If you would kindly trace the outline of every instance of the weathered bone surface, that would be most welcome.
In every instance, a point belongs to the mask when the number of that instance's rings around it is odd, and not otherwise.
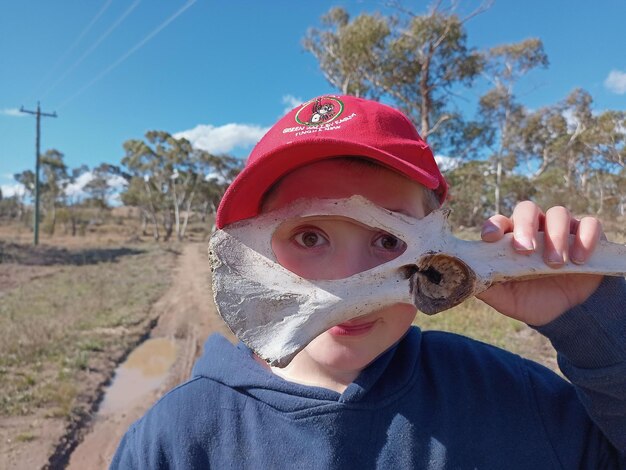
[[[584,265],[569,263],[557,270],[546,265],[541,256],[541,247],[532,255],[517,254],[512,246],[510,233],[496,243],[460,240],[452,235],[447,222],[448,211],[437,210],[421,220],[378,207],[360,196],[342,200],[302,200],[282,209],[230,225],[216,232],[211,238],[209,252],[213,273],[213,290],[218,311],[236,336],[272,365],[283,367],[315,337],[335,325],[396,303],[412,303],[423,313],[433,314],[452,307],[469,297],[483,291],[492,284],[512,279],[567,273],[594,273],[619,276],[626,276],[626,246],[601,241],[591,259]],[[335,216],[392,234],[405,242],[408,248],[398,258],[369,270],[341,280],[306,280],[279,265],[271,247],[271,237],[279,226],[291,218]]]

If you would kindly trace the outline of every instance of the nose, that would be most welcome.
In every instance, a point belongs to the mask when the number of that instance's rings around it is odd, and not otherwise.
[[[338,251],[335,260],[337,264],[335,268],[336,279],[343,279],[368,270],[373,268],[387,261],[387,260],[374,255],[369,248],[368,240],[349,239]]]

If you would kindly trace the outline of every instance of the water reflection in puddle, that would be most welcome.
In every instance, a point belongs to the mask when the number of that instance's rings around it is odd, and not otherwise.
[[[157,388],[165,378],[176,357],[176,346],[173,340],[165,338],[154,338],[144,342],[128,356],[127,360],[118,367],[112,382],[105,395],[98,412],[100,414],[110,414],[124,409],[148,392]]]

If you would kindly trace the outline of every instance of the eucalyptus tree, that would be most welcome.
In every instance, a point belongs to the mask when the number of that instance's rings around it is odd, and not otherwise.
[[[215,213],[217,207],[227,188],[243,167],[243,160],[229,155],[215,155],[205,152],[200,156],[199,163],[199,171],[203,176],[202,180],[198,182],[198,190],[199,196],[196,211],[201,214],[202,221],[206,221],[206,216],[211,213]]]
[[[540,39],[532,38],[517,43],[501,45],[491,48],[484,53],[485,65],[483,73],[491,87],[479,100],[479,112],[480,120],[486,128],[490,128],[493,137],[490,148],[491,152],[490,157],[494,164],[495,183],[494,188],[494,208],[496,213],[500,213],[502,209],[502,179],[505,172],[511,172],[517,165],[517,155],[521,146],[519,140],[519,129],[524,117],[524,107],[517,100],[514,90],[516,83],[526,74],[534,68],[548,66],[548,59]]]
[[[155,200],[149,179],[144,177],[135,175],[130,177],[127,185],[120,196],[123,203],[127,206],[138,207],[141,212],[142,232],[145,235],[146,224],[149,219],[152,229],[152,236],[157,242],[161,237],[159,226],[157,209],[159,205]]]
[[[46,230],[52,235],[55,231],[56,221],[56,212],[58,204],[64,204],[66,197],[65,190],[70,182],[70,178],[68,173],[68,169],[63,160],[64,154],[55,149],[48,149],[41,157],[42,180],[40,183],[40,189],[42,193],[42,198],[46,207],[47,218],[45,226]]]
[[[108,207],[108,200],[114,190],[110,183],[110,180],[113,174],[119,173],[119,169],[115,170],[115,166],[107,163],[102,163],[91,170],[91,179],[84,185],[84,190],[89,196],[91,202],[100,208],[104,208]]]
[[[188,140],[183,138],[178,139],[164,131],[151,131],[146,133],[144,140],[130,139],[123,144],[126,154],[121,163],[128,171],[127,179],[129,183],[122,195],[122,201],[126,204],[140,207],[153,223],[153,237],[158,240],[160,236],[158,219],[160,218],[165,240],[169,239],[174,231],[179,240],[184,238],[187,225],[197,199],[210,201],[203,207],[205,211],[209,203],[219,201],[226,187],[240,168],[240,160],[225,155],[217,156],[192,146]],[[218,179],[210,178],[211,174]]]
[[[606,212],[608,205],[616,214],[623,215],[626,211],[626,112],[620,111],[607,110],[595,117],[595,125],[591,133],[591,141],[596,154],[599,158],[595,178],[595,185],[598,189],[598,202],[597,213]]]
[[[417,126],[422,137],[428,139],[444,132],[443,126],[446,122],[461,118],[452,105],[451,97],[456,88],[470,86],[483,68],[482,55],[467,46],[467,36],[464,25],[467,20],[484,9],[484,7],[462,19],[454,11],[441,9],[441,2],[437,2],[426,14],[419,14],[397,7],[398,15],[367,14],[363,13],[351,19],[347,11],[339,7],[334,7],[321,18],[322,28],[310,28],[303,39],[304,48],[315,56],[327,80],[341,92],[376,99],[387,98],[407,114]]]
[[[540,190],[537,195],[545,200],[545,204],[565,204],[579,212],[604,212],[607,204],[619,212],[623,206],[625,197],[624,170],[626,126],[625,112],[608,110],[598,113],[593,110],[593,99],[586,90],[576,89],[560,102],[537,110],[527,115],[520,130],[524,158],[532,170],[531,177]]]
[[[462,163],[456,168],[446,173],[446,178],[452,188],[449,203],[452,208],[450,219],[453,226],[476,226],[484,221],[492,211],[493,203],[493,192],[489,190],[489,181],[483,176],[489,171],[489,163],[481,160],[470,160]]]
[[[27,213],[25,209],[25,198],[30,197],[34,194],[35,180],[35,173],[31,170],[25,170],[20,173],[17,173],[13,175],[15,181],[21,185],[23,189],[19,194],[19,205],[18,218],[22,218],[23,215]],[[22,221],[26,222],[27,217]]]
[[[148,212],[153,222],[155,240],[160,238],[157,219],[161,217],[165,241],[170,238],[174,230],[179,238],[184,237],[183,227],[187,225],[180,220],[180,209],[189,200],[193,199],[198,176],[195,170],[197,155],[187,139],[177,139],[164,131],[150,131],[145,134],[145,140],[134,139],[126,141],[123,145],[125,153],[122,163],[128,170],[131,180],[126,192],[126,202],[133,202]],[[185,221],[189,215],[187,210]]]

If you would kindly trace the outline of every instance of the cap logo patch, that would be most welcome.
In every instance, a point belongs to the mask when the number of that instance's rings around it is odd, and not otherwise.
[[[309,126],[318,126],[330,123],[341,115],[344,109],[344,105],[342,101],[335,97],[325,96],[327,97],[319,97],[304,104],[296,114],[295,119],[298,124]]]

